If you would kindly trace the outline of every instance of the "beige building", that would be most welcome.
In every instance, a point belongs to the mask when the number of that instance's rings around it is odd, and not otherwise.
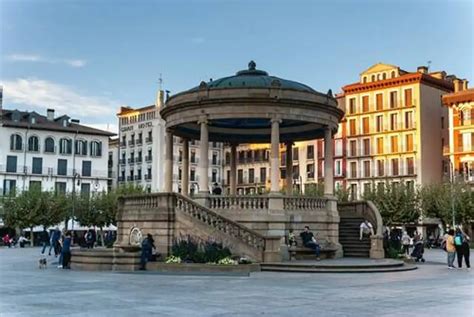
[[[442,106],[441,96],[453,91],[453,76],[446,76],[445,72],[428,72],[428,67],[418,67],[416,72],[405,71],[396,66],[379,63],[362,72],[358,82],[343,87],[346,109],[347,147],[347,184],[353,197],[359,199],[368,188],[382,186],[387,182],[394,183],[405,182],[412,185],[435,183],[442,180],[443,157],[442,152],[443,146],[449,143],[447,125],[448,115],[447,108]]]

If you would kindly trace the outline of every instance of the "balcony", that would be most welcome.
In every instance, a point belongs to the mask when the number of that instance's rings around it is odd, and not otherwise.
[[[125,180],[126,179],[122,176],[119,176],[118,178],[118,182],[124,182]]]
[[[145,158],[145,161],[148,163],[152,161],[152,156],[151,155],[147,155]]]
[[[140,156],[135,159],[135,163],[137,163],[141,164],[143,160],[144,159]]]
[[[120,144],[121,147],[126,147],[126,141],[121,141]]]
[[[135,175],[134,180],[137,181],[141,181],[142,179],[142,175]]]
[[[119,164],[121,165],[125,165],[126,164],[126,160],[127,159],[123,158],[119,160]]]
[[[140,138],[136,140],[136,144],[137,146],[141,146],[143,144],[143,140],[144,139]]]
[[[128,163],[132,165],[133,164],[135,163],[135,159],[136,158],[132,157],[128,159]]]
[[[130,147],[136,146],[135,145],[135,140],[133,139],[129,141],[128,144]]]
[[[131,176],[127,176],[127,181],[133,181],[134,180],[134,176],[132,174]]]
[[[152,175],[150,174],[145,174],[145,180],[147,181],[151,181],[152,177]]]
[[[146,140],[147,145],[148,144],[153,142],[153,138],[150,136],[151,137],[146,137],[145,142]]]

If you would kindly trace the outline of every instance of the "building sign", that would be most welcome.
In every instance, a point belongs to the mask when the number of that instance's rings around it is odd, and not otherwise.
[[[124,127],[120,129],[122,131],[120,132],[132,131],[133,130],[133,126],[127,126],[129,127]]]
[[[139,129],[143,129],[148,127],[152,127],[153,126],[152,122],[147,122],[145,123],[139,124],[138,127]]]

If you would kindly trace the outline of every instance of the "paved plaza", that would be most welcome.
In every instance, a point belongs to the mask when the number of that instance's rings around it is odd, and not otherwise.
[[[191,276],[167,275],[147,272],[142,273],[84,272],[58,269],[49,263],[47,270],[39,270],[37,264],[40,250],[36,248],[22,249],[12,249],[0,248],[0,316],[214,316],[414,316],[473,316],[474,285],[473,271],[461,270],[448,270],[444,264],[445,254],[439,250],[427,250],[426,257],[428,262],[419,266],[419,270],[396,273],[338,274],[263,273],[253,273],[249,276],[211,276],[207,275]]]

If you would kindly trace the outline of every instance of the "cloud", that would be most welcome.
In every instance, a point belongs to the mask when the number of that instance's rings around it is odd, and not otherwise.
[[[66,114],[72,117],[79,118],[87,118],[91,119],[95,122],[107,122],[115,119],[116,110],[122,103],[106,97],[89,95],[79,92],[68,86],[45,80],[28,78],[24,79],[6,80],[1,83],[3,86],[3,102],[9,109],[13,105],[27,107],[28,110],[36,110],[41,113],[45,112],[47,108],[54,108],[58,114]]]
[[[58,59],[48,58],[40,55],[30,54],[24,54],[20,53],[18,54],[13,54],[6,56],[6,60],[12,62],[34,62],[39,63],[60,64],[64,64],[76,68],[84,67],[88,63],[84,60],[80,59]]]

